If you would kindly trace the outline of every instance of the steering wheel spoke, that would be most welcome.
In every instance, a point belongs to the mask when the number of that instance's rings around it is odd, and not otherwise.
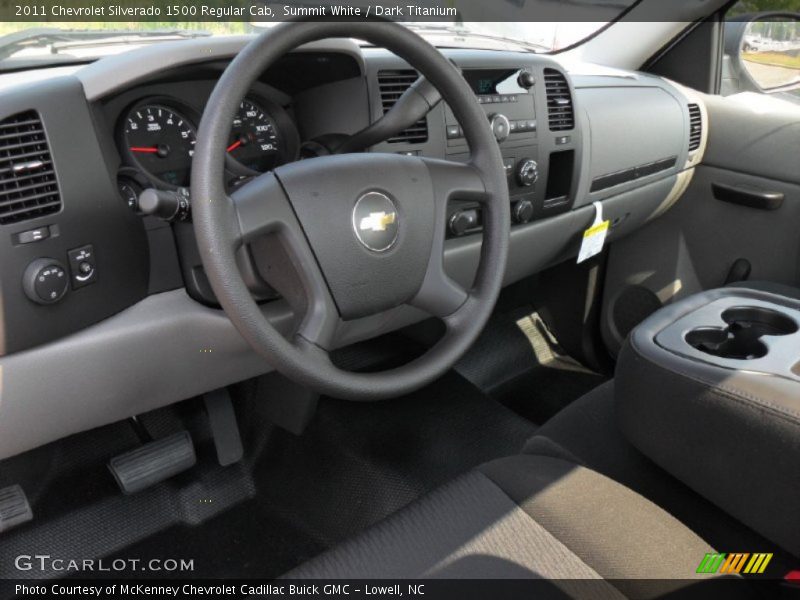
[[[238,234],[234,242],[235,247],[250,243],[254,249],[258,270],[264,279],[281,294],[299,315],[299,322],[294,341],[300,339],[326,350],[330,347],[340,320],[337,309],[316,259],[286,195],[274,174],[267,173],[253,180],[234,192],[230,198],[238,224]]]
[[[233,242],[235,246],[247,244],[264,235],[280,231],[291,230],[296,223],[290,204],[274,174],[266,173],[252,180],[238,189],[229,197],[235,211],[238,228]]]

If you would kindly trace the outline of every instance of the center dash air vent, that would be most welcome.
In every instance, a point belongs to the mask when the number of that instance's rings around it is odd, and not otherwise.
[[[700,108],[698,104],[693,103],[688,105],[690,120],[690,139],[689,152],[694,151],[700,148],[703,130],[702,116]]]
[[[27,111],[12,116],[0,121],[0,225],[11,224],[58,212],[61,207],[61,199],[47,141],[40,117],[35,111]]]
[[[418,78],[417,72],[413,70],[383,70],[378,72],[378,80],[383,113],[387,113],[394,105],[400,97]],[[425,117],[406,130],[386,140],[390,143],[425,143],[428,139],[428,129],[427,118]]]
[[[565,75],[559,71],[554,69],[545,69],[544,72],[548,111],[549,127],[551,131],[561,131],[574,129],[575,124],[573,104],[568,82]]]

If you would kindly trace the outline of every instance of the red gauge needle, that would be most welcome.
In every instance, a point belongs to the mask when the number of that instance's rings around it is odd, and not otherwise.
[[[140,153],[158,153],[159,149],[156,147],[130,147],[130,151]]]
[[[229,146],[227,148],[227,152],[231,152],[243,144],[241,140],[237,140],[237,141],[233,143]]]

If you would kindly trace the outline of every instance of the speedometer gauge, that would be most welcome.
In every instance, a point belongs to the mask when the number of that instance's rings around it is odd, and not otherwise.
[[[274,120],[266,110],[251,100],[245,99],[241,103],[234,119],[227,149],[229,156],[242,166],[252,171],[259,172],[269,171],[277,165],[280,155],[280,141],[276,124]]]
[[[124,143],[131,156],[141,169],[153,177],[173,186],[188,186],[194,148],[196,141],[196,133],[194,127],[187,118],[171,108],[161,104],[145,104],[134,107],[126,116],[124,126]]]

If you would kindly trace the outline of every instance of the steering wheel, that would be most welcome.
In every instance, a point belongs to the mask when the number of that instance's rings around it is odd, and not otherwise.
[[[482,111],[461,74],[439,51],[410,30],[391,22],[286,22],[264,32],[241,51],[224,72],[209,99],[198,130],[191,180],[193,220],[200,253],[209,282],[226,314],[244,338],[274,368],[293,381],[322,393],[349,400],[380,400],[409,393],[439,378],[466,352],[486,324],[501,289],[506,263],[510,223],[508,189],[500,152]],[[224,184],[225,149],[231,123],[240,102],[259,75],[287,52],[312,41],[338,37],[361,39],[391,51],[407,61],[435,86],[462,126],[471,151],[469,162],[463,163],[394,154],[368,153],[325,156],[286,165],[257,177],[228,196]],[[354,373],[337,368],[328,357],[341,322],[377,314],[408,304],[443,320],[446,331],[442,338],[422,356],[400,367],[376,373]],[[446,276],[443,262],[448,201],[454,199],[477,201],[482,205],[483,237],[479,268],[472,288],[467,290]],[[246,244],[259,254],[259,273],[285,297],[299,315],[296,331],[286,338],[272,326],[253,298],[237,266],[237,254]]]

